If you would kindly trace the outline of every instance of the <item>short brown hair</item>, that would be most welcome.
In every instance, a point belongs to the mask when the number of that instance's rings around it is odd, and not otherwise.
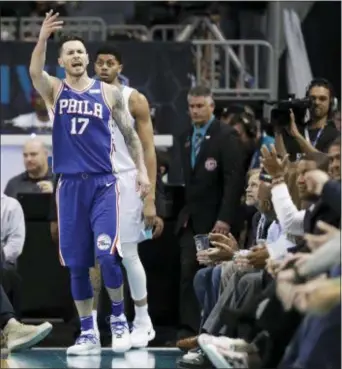
[[[309,152],[311,153],[307,153],[302,156],[301,159],[302,160],[312,161],[316,163],[317,167],[317,169],[319,169],[325,172],[329,171],[328,170],[329,162],[329,157],[325,154],[321,152]]]
[[[73,41],[78,41],[82,43],[85,47],[85,43],[84,39],[76,35],[63,35],[60,40],[59,43],[58,49],[59,51],[59,55],[62,53],[63,45],[68,42]]]

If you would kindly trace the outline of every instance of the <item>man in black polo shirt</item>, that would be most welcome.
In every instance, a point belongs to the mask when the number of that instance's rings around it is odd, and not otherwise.
[[[48,165],[48,152],[43,143],[39,138],[33,138],[26,142],[23,149],[24,164],[26,171],[10,179],[8,182],[4,192],[8,196],[16,198],[19,193],[53,193],[53,175],[51,170]]]
[[[308,96],[313,100],[313,106],[310,110],[310,119],[305,125],[296,123],[293,115],[290,123],[290,127],[282,132],[283,138],[287,152],[289,153],[291,162],[292,161],[298,160],[302,154],[316,151],[327,152],[331,144],[340,133],[334,124],[330,119],[332,112],[333,99],[334,99],[333,89],[329,81],[322,79],[314,79],[310,84],[308,88]]]

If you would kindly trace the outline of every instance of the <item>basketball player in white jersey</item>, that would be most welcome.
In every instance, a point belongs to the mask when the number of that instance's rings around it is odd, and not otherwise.
[[[135,316],[131,338],[133,347],[146,347],[149,341],[154,340],[155,334],[148,312],[146,280],[146,275],[138,254],[138,243],[152,236],[152,228],[155,224],[156,216],[155,200],[156,166],[156,158],[153,134],[153,129],[148,101],[143,95],[133,88],[126,86],[122,86],[118,80],[118,76],[122,69],[122,60],[118,52],[109,45],[103,47],[97,52],[95,62],[95,71],[98,78],[107,83],[119,87],[123,95],[132,126],[136,128],[139,137],[144,151],[144,159],[151,187],[150,191],[143,202],[135,188],[136,165],[128,154],[125,142],[120,132],[115,132],[116,159],[120,189],[120,237],[122,262],[126,270],[131,294],[135,308]]]

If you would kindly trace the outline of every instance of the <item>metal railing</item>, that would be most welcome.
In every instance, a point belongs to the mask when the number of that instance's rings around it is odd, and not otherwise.
[[[146,26],[140,25],[111,25],[107,26],[107,37],[125,36],[131,39],[133,39],[143,41],[147,41],[151,40],[150,35],[151,35],[150,31]]]
[[[186,25],[175,24],[173,25],[156,25],[150,28],[150,40],[172,41],[177,40],[177,39],[186,26]]]
[[[196,69],[195,76],[197,83],[206,83],[211,86],[216,99],[220,99],[221,95],[225,99],[233,98],[236,99],[238,94],[239,99],[243,100],[270,99],[274,94],[272,80],[273,76],[272,73],[274,60],[273,49],[270,43],[262,40],[233,40],[227,41],[205,40],[193,40]],[[245,56],[247,49],[252,49],[253,55],[253,61],[252,66],[247,65]],[[239,57],[239,69],[233,62],[230,52],[231,49],[237,50],[237,54]],[[266,52],[266,57],[261,69],[260,58],[260,52]],[[267,71],[265,77],[261,79],[261,70]],[[235,70],[231,67],[235,65]]]
[[[157,25],[149,29],[142,25],[107,25],[102,18],[92,17],[63,17],[64,25],[63,34],[70,33],[78,35],[88,41],[103,41],[116,36],[124,36],[128,38],[143,41],[152,41],[156,39],[164,41],[171,40],[180,42],[189,40],[193,45],[195,72],[194,80],[198,83],[207,83],[212,87],[215,98],[236,99],[238,94],[239,99],[276,99],[276,82],[274,74],[277,61],[274,56],[274,51],[270,43],[262,40],[226,40],[218,26],[212,22],[208,18],[196,17],[186,24],[180,25]],[[2,39],[12,40],[17,38],[28,41],[33,41],[37,39],[43,18],[32,17],[24,18],[1,18],[1,25]],[[54,40],[58,41],[60,35],[56,33]]]
[[[61,20],[64,21],[63,30],[63,34],[71,33],[81,37],[89,41],[105,41],[107,38],[107,26],[103,19],[98,17],[61,17]],[[38,38],[42,22],[43,22],[44,18],[38,17],[21,17],[19,20],[19,36],[21,40],[34,40]],[[61,34],[57,33],[53,39],[58,40]]]

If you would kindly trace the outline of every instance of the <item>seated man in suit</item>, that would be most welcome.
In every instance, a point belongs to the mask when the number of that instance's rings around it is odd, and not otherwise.
[[[180,137],[180,146],[185,186],[185,206],[180,212],[176,231],[180,238],[181,273],[180,290],[180,328],[178,339],[195,335],[199,328],[200,318],[200,313],[193,286],[193,279],[199,267],[196,257],[196,249],[193,238],[197,234],[203,234],[214,232],[225,234],[238,232],[238,216],[241,195],[243,195],[245,175],[243,146],[235,129],[217,120],[213,114],[215,108],[211,91],[205,86],[195,86],[188,92],[188,106],[192,124],[191,129]]]

